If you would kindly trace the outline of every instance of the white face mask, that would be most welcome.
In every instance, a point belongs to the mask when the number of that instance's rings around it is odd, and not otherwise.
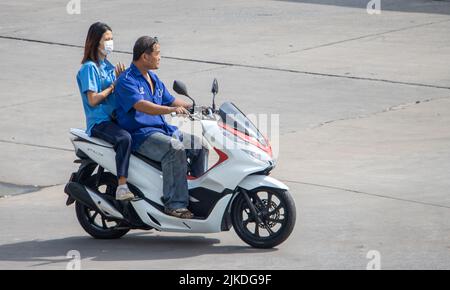
[[[109,55],[113,50],[113,40],[107,40],[109,41],[104,41],[104,51],[102,51],[106,54],[104,55]]]

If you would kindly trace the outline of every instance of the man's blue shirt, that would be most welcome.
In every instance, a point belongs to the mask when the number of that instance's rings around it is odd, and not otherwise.
[[[152,71],[147,71],[154,85],[154,95],[151,91],[150,85],[135,65],[131,63],[131,66],[124,72],[119,77],[115,88],[117,120],[120,126],[131,134],[133,141],[132,151],[137,150],[147,137],[154,133],[159,132],[171,137],[178,129],[177,127],[168,125],[163,115],[151,115],[137,111],[132,107],[139,101],[146,100],[158,105],[170,106],[175,99],[169,92],[163,83]]]

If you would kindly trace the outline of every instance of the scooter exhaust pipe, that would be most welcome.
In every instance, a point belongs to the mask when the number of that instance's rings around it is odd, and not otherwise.
[[[95,204],[84,186],[76,182],[70,182],[66,184],[64,191],[67,194],[72,198],[90,208],[95,209],[98,207]]]
[[[92,209],[98,209],[104,216],[122,220],[124,219],[123,215],[111,204],[97,193],[89,188],[79,183],[75,182],[68,182],[65,187],[64,192],[77,201]]]

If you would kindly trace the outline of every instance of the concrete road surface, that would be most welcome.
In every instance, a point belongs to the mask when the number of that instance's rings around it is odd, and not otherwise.
[[[73,1],[68,9],[69,0],[48,1],[17,0],[0,2],[0,269],[65,269],[70,259],[66,255],[71,249],[79,252],[83,269],[365,269],[377,260],[381,269],[450,269],[450,1],[414,0],[380,0],[381,14],[368,14],[366,0],[301,0],[281,1],[261,0],[125,1]],[[84,115],[75,79],[82,55],[84,42],[89,25],[98,20],[108,23],[113,29],[115,50],[110,61],[130,63],[133,43],[141,35],[159,36],[163,57],[159,75],[169,88],[174,79],[183,80],[199,104],[211,104],[210,86],[214,76],[219,80],[220,92],[215,101],[233,100],[245,113],[278,115],[280,128],[275,145],[279,153],[277,166],[272,175],[287,184],[295,199],[298,212],[296,227],[288,240],[273,250],[256,250],[245,245],[233,231],[207,235],[135,231],[118,240],[103,241],[91,239],[77,223],[73,207],[65,207],[64,184],[76,167],[68,131],[72,127],[84,128]]]

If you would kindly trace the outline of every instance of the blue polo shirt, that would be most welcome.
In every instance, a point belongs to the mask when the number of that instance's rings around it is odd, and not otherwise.
[[[169,92],[163,83],[152,71],[147,71],[154,85],[154,95],[151,91],[150,85],[135,65],[131,64],[127,70],[119,76],[115,89],[117,108],[116,107],[117,118],[119,125],[131,134],[133,142],[132,150],[137,150],[147,137],[157,132],[163,133],[168,136],[172,136],[179,128],[169,125],[166,121],[163,115],[151,115],[137,111],[133,107],[139,100],[146,100],[158,105],[170,106],[175,99]]]
[[[115,103],[114,94],[111,94],[99,104],[95,106],[89,105],[87,94],[88,91],[99,93],[107,88],[115,81],[114,66],[109,61],[105,60],[99,62],[98,66],[95,62],[89,61],[83,63],[77,75],[77,82],[81,96],[86,119],[86,132],[90,137],[92,128],[97,124],[111,120],[111,115],[116,105]]]

